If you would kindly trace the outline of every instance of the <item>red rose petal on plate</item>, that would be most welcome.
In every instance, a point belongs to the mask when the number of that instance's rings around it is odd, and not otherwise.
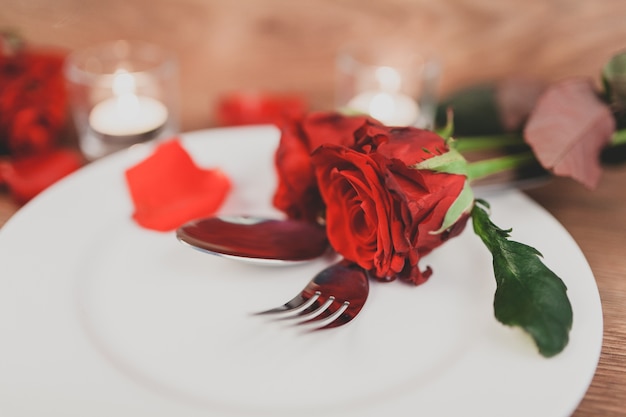
[[[203,169],[198,167],[176,138],[160,144],[151,156],[126,171],[126,180],[135,208],[133,219],[143,227],[159,231],[167,231],[175,229],[190,220],[211,215],[219,209],[231,188],[231,181],[220,169]]]
[[[62,178],[78,169],[82,166],[83,160],[79,153],[75,151],[66,149],[57,149],[44,153],[34,154],[17,158],[0,163],[0,183],[4,183],[9,189],[14,200],[20,204],[24,204],[46,188]]]

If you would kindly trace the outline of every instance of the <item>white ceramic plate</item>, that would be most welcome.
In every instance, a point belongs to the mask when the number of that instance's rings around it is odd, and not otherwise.
[[[492,303],[495,286],[488,252],[470,228],[422,261],[435,269],[429,282],[416,288],[402,283],[372,283],[369,300],[359,316],[350,325],[327,331],[310,333],[251,313],[282,304],[296,294],[327,261],[284,268],[262,268],[204,254],[179,244],[173,234],[144,230],[131,221],[132,208],[124,181],[123,171],[151,153],[144,145],[95,162],[49,189],[17,213],[0,231],[0,414],[6,416],[361,416],[569,416],[587,390],[598,361],[602,336],[601,304],[592,272],[575,242],[551,216],[518,191],[490,196],[494,221],[503,228],[514,227],[513,238],[536,247],[545,255],[545,262],[566,282],[575,314],[569,347],[551,360],[541,357],[528,337],[520,331],[500,325],[493,317]],[[276,214],[270,203],[275,184],[273,157],[279,133],[271,126],[201,131],[185,135],[184,144],[201,166],[223,168],[234,182],[234,190],[222,210],[227,213]]]

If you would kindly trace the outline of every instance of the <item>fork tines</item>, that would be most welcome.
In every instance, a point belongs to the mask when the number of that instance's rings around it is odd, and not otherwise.
[[[299,324],[310,324],[317,329],[338,327],[349,322],[357,316],[367,300],[369,289],[368,277],[366,271],[354,263],[347,260],[343,260],[326,268],[317,274],[297,296],[281,306],[257,314],[276,314],[278,318],[293,319]]]
[[[316,291],[311,297],[307,299],[300,295],[279,307],[258,313],[260,315],[275,315],[274,319],[281,320],[293,320],[295,324],[310,324],[312,328],[319,329],[336,327],[346,323],[351,318],[347,317],[341,317],[350,304],[348,301],[342,303],[336,300],[334,296],[328,296],[324,301],[320,291]]]

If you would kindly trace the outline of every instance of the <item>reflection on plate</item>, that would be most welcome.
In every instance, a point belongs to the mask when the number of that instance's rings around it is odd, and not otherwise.
[[[570,344],[563,353],[549,360],[540,356],[529,338],[520,331],[499,325],[492,315],[494,285],[490,256],[470,228],[421,262],[433,266],[434,276],[425,284],[416,288],[400,283],[372,283],[370,297],[360,316],[343,328],[311,333],[251,314],[280,304],[294,295],[327,263],[326,259],[286,268],[263,268],[199,253],[180,244],[173,234],[143,230],[130,221],[131,207],[122,172],[149,154],[151,148],[143,146],[100,160],[49,189],[16,214],[0,232],[0,357],[1,415],[46,416],[88,415],[215,416],[363,416],[399,415],[569,416],[590,384],[599,356],[602,334],[601,306],[594,278],[578,246],[556,221],[524,195],[513,190],[490,197],[494,221],[502,227],[514,227],[513,238],[537,247],[544,254],[546,264],[566,281],[575,316]],[[232,178],[235,189],[222,210],[227,214],[280,215],[269,205],[276,181],[272,161],[279,133],[269,126],[193,132],[185,136],[185,146],[201,166],[221,166]]]

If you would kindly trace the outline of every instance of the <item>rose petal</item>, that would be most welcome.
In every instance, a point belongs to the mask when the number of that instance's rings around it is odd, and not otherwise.
[[[594,188],[598,183],[601,173],[599,155],[602,149],[609,141],[615,129],[615,122],[610,109],[596,97],[591,80],[584,78],[572,78],[554,85],[548,89],[538,102],[529,119],[524,132],[526,142],[531,146],[535,155],[544,168],[551,170],[556,175],[571,177],[590,188]]]
[[[311,152],[321,145],[327,143],[350,146],[354,145],[356,139],[354,133],[365,125],[373,125],[378,123],[363,116],[347,117],[335,112],[317,112],[309,114],[301,120],[295,120],[282,126],[282,132],[280,142],[275,157],[275,163],[278,175],[278,186],[273,201],[275,207],[285,212],[290,218],[301,219],[314,222],[319,218],[323,211],[323,204],[318,190],[314,172],[310,159]]]
[[[336,112],[320,112],[316,113],[312,113],[302,120],[302,130],[306,137],[309,152],[311,152],[321,145],[329,143],[337,145],[352,146],[356,142],[355,134],[361,127],[372,125],[380,126],[377,122],[372,119],[365,116],[352,116],[348,117]]]
[[[406,166],[411,166],[437,155],[447,152],[448,148],[440,136],[431,131],[418,129],[407,127],[393,128],[388,131],[389,135],[392,139],[381,144],[376,150],[379,154],[384,156],[389,159],[397,159],[403,162]]]
[[[4,55],[0,49],[0,151],[8,151],[13,155],[49,151],[53,146],[65,124],[67,117],[67,95],[63,73],[64,51],[37,48],[21,50],[17,53]]]
[[[159,231],[167,231],[172,230],[193,219],[211,215],[219,209],[231,188],[231,181],[220,169],[202,169],[198,167],[176,138],[159,145],[151,156],[126,171],[126,180],[135,208],[133,219],[143,227]]]
[[[0,183],[5,183],[8,187],[14,200],[20,204],[24,204],[45,189],[60,179],[78,169],[82,166],[82,158],[79,153],[72,150],[62,149],[58,149],[44,153],[30,155],[2,162],[0,166]]]

